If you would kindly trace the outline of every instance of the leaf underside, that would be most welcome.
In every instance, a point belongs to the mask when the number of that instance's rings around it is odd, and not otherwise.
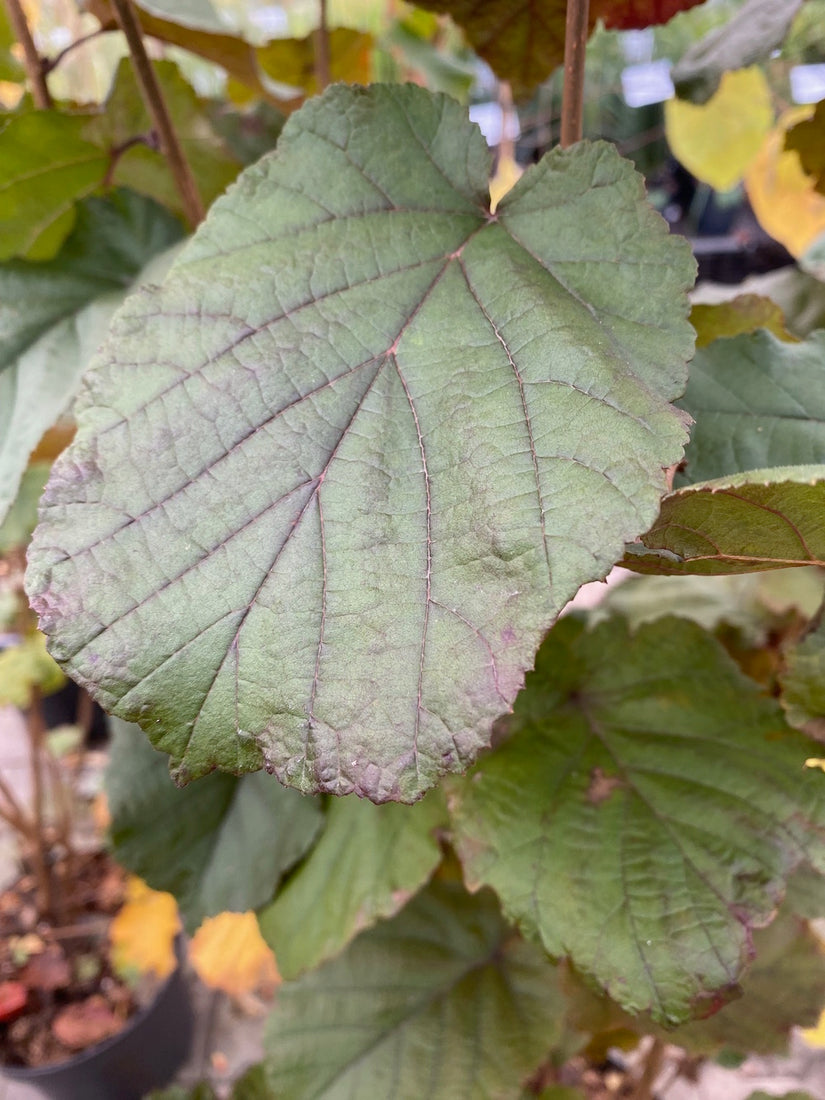
[[[505,912],[542,941],[552,956],[568,956],[577,968],[631,1013],[649,1012],[655,1021],[668,1027],[717,1008],[729,999],[750,956],[750,930],[769,923],[793,868],[807,861],[825,870],[825,779],[803,767],[816,744],[788,727],[777,704],[741,673],[716,640],[688,620],[668,617],[643,626],[632,636],[623,618],[610,619],[588,632],[580,621],[563,619],[545,641],[510,721],[510,740],[483,759],[466,779],[453,781],[451,807],[454,836],[470,886],[491,885],[501,897]]]
[[[486,203],[490,152],[457,103],[411,86],[335,87],[291,117],[276,152],[248,171],[212,211],[161,287],[135,296],[121,311],[87,384],[76,441],[55,469],[30,557],[28,588],[55,655],[110,710],[141,725],[171,757],[181,783],[219,767],[239,773],[264,766],[303,791],[356,792],[376,801],[414,801],[445,772],[463,769],[488,742],[491,723],[512,703],[543,634],[580,583],[600,577],[656,515],[665,466],[679,458],[684,441],[683,416],[667,403],[682,391],[692,343],[683,292],[695,269],[688,249],[645,204],[640,178],[604,143],[556,152],[528,172],[492,216]]]
[[[640,573],[716,575],[801,566],[825,566],[825,466],[793,466],[757,470],[689,485],[664,497],[656,524],[637,541],[627,547],[622,566]]]

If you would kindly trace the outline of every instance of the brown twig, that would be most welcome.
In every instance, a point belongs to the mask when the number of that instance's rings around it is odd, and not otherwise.
[[[319,26],[315,40],[315,73],[319,92],[323,91],[329,84],[331,79],[330,56],[330,48],[327,9],[327,0],[320,0],[320,9]]]
[[[181,198],[185,215],[194,229],[204,218],[204,208],[192,173],[184,154],[155,73],[146,51],[140,26],[130,0],[111,0],[119,24],[126,38],[132,62],[144,102],[152,118],[160,139],[161,148],[167,160]]]
[[[1,775],[0,777],[0,795],[6,800],[8,807],[0,807],[0,816],[19,833],[26,838],[32,837],[33,822],[28,818],[13,792]]]
[[[39,109],[48,109],[52,107],[52,98],[46,82],[44,61],[39,55],[20,0],[6,0],[6,7],[14,33],[23,50],[25,67],[35,105]]]
[[[33,828],[32,833],[32,856],[37,884],[38,903],[42,914],[52,915],[54,901],[49,863],[48,843],[45,834],[45,794],[43,778],[42,755],[46,729],[42,707],[42,699],[38,689],[33,689],[31,702],[27,714],[27,719],[32,787]]]
[[[631,1095],[631,1100],[654,1100],[653,1088],[662,1068],[666,1047],[664,1042],[658,1038],[654,1038],[648,1050],[646,1055],[642,1074]]]
[[[79,37],[70,43],[53,57],[41,59],[41,64],[44,75],[50,74],[62,61],[66,56],[77,48],[82,46],[102,35],[109,33],[117,28],[110,26],[103,26],[84,36]]]
[[[582,139],[582,130],[586,46],[589,28],[589,0],[568,0],[566,16],[563,95],[561,119],[561,146],[566,148]]]

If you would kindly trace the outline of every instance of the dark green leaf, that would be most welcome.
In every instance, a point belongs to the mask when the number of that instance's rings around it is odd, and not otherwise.
[[[795,466],[756,470],[689,486],[664,496],[657,523],[635,543],[628,546],[622,565],[640,573],[676,574],[681,573],[710,574],[733,573],[805,565],[825,566],[825,466]]]
[[[175,237],[179,227],[170,225],[169,216],[151,203],[150,212],[145,201],[134,196],[125,198],[122,210],[104,203],[88,206],[89,221],[79,224],[77,234],[66,246],[67,256],[64,270],[59,259],[43,265],[43,281],[39,284],[32,266],[16,262],[0,268],[0,290],[7,290],[6,309],[0,308],[0,323],[18,345],[31,338],[33,342],[0,373],[0,523],[15,499],[23,471],[43,435],[70,405],[83,373],[105,333],[112,316],[129,288],[129,277],[142,258]],[[149,279],[163,275],[172,259],[169,251],[154,258],[140,274]],[[75,304],[78,311],[58,319],[58,314]],[[25,309],[30,308],[32,327],[27,327]],[[98,295],[82,302],[97,289]],[[136,235],[127,232],[131,223]]]
[[[266,1079],[265,1067],[260,1063],[251,1067],[235,1082],[231,1095],[231,1100],[278,1100],[278,1097],[270,1089]]]
[[[86,137],[89,115],[72,115],[56,111],[40,110],[9,117],[0,132],[0,262],[19,255],[31,260],[46,260],[56,255],[75,223],[75,202],[100,187],[110,159],[105,151]]]
[[[750,930],[770,920],[789,873],[806,858],[825,871],[825,778],[803,768],[812,743],[786,726],[777,703],[761,695],[756,684],[742,674],[715,639],[686,619],[666,618],[644,626],[631,636],[623,619],[608,620],[589,632],[575,619],[562,620],[547,637],[509,723],[510,739],[482,760],[468,779],[456,782],[451,807],[456,842],[471,886],[487,884],[497,889],[507,913],[540,938],[552,956],[565,956],[631,1013],[650,1012],[656,1021],[671,1026],[732,995],[749,955]]]
[[[789,343],[764,330],[717,341],[697,351],[691,367],[686,395],[679,404],[696,420],[685,455],[684,470],[676,487],[752,470],[799,465],[825,464],[825,332],[816,332],[803,343]]]
[[[105,199],[89,198],[78,203],[75,228],[53,260],[35,263],[17,259],[0,265],[0,371],[14,363],[20,354],[58,321],[75,313],[89,302],[111,290],[126,289],[152,257],[183,237],[183,226],[176,218],[152,201],[127,190],[116,190]]]
[[[454,1100],[466,1097],[518,1098],[522,1080],[540,1063],[560,1033],[563,1005],[554,970],[539,949],[520,940],[500,918],[496,900],[489,890],[470,898],[458,883],[436,882],[412,901],[398,916],[361,935],[339,958],[300,980],[282,985],[265,1038],[267,1078],[278,1100],[335,1100],[346,1097],[390,1097],[394,1100]]]
[[[169,776],[166,758],[151,748],[139,729],[114,719],[112,725],[114,735],[107,781],[113,846],[118,861],[148,882],[153,888],[171,892],[176,898],[188,929],[195,929],[204,918],[225,910],[246,911],[270,900],[283,874],[309,850],[323,820],[315,801],[285,789],[262,774],[239,779],[219,772],[182,791],[175,787]]]
[[[413,802],[445,772],[463,769],[488,742],[491,723],[512,702],[542,634],[581,582],[605,575],[625,539],[648,526],[659,506],[664,468],[681,454],[685,427],[668,400],[681,392],[692,340],[682,292],[694,269],[686,248],[645,204],[639,177],[604,143],[554,152],[527,173],[492,216],[486,204],[490,151],[457,103],[415,87],[382,85],[368,89],[334,86],[288,121],[275,155],[263,158],[213,210],[161,289],[136,295],[120,315],[89,381],[78,437],[46,488],[46,516],[30,558],[29,589],[59,657],[114,712],[139,722],[173,759],[180,782],[220,766],[237,772],[266,765],[297,788]]]
[[[326,828],[316,846],[273,903],[258,916],[262,933],[276,954],[280,974],[290,979],[339,953],[356,934],[399,911],[432,873],[442,858],[435,830],[446,825],[446,809],[441,796],[435,791],[413,807],[394,805],[377,806],[352,796],[332,800],[328,811]]]
[[[704,103],[715,93],[724,72],[747,67],[758,61],[766,60],[775,48],[781,45],[797,13],[802,5],[802,0],[747,0],[725,26],[712,31],[689,49],[671,72],[678,94],[697,103]]]

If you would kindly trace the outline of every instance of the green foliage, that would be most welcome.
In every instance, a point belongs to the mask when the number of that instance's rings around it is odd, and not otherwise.
[[[697,352],[692,363],[687,391],[680,404],[696,421],[684,458],[684,470],[676,485],[706,481],[743,471],[820,463],[825,455],[825,388],[822,384],[825,358],[825,332],[816,333],[803,343],[789,343],[763,329],[752,333],[714,341]]]
[[[747,572],[762,569],[825,564],[825,530],[821,518],[825,500],[825,466],[794,466],[758,470],[694,484],[664,496],[657,522],[638,542],[628,546],[622,565],[641,573],[693,573],[706,575]]]
[[[442,858],[435,831],[447,827],[446,812],[442,798],[435,792],[411,808],[391,804],[379,806],[352,796],[336,799],[329,805],[326,825],[319,842],[273,903],[259,914],[261,930],[277,957],[280,974],[290,979],[338,954],[357,933],[398,912],[431,875]],[[317,905],[322,895],[325,904]]]
[[[89,379],[76,442],[56,467],[30,557],[29,591],[59,658],[115,713],[143,725],[185,782],[218,766],[236,771],[266,766],[297,789],[413,801],[446,771],[462,770],[488,741],[490,726],[515,695],[545,628],[583,581],[603,576],[626,541],[653,520],[663,486],[662,468],[680,457],[684,422],[668,402],[684,386],[684,360],[693,344],[681,296],[694,264],[645,205],[638,177],[604,144],[554,152],[525,176],[492,217],[486,207],[489,152],[456,103],[412,87],[356,90],[338,86],[290,118],[275,156],[262,161],[215,207],[160,289],[132,297]],[[102,580],[114,570],[122,580],[115,591]],[[165,622],[160,646],[152,615]],[[392,155],[374,156],[376,138]]]
[[[539,948],[521,940],[502,919],[493,893],[485,890],[471,897],[458,882],[437,880],[417,895],[398,916],[357,937],[344,954],[296,982],[283,984],[269,1022],[265,1042],[267,1079],[274,1094],[283,1100],[307,1097],[384,1096],[400,1100],[448,1100],[473,1096],[520,1097],[520,1083],[543,1058],[559,1034],[562,1000],[553,969]]]
[[[114,719],[112,726],[114,736],[107,782],[113,847],[118,857],[156,889],[174,893],[187,927],[193,931],[204,918],[225,910],[244,911],[262,905],[271,898],[283,876],[309,849],[324,820],[315,801],[301,797],[260,775],[242,778],[216,773],[180,793],[171,782],[164,757],[151,748],[139,729]]]
[[[563,620],[547,637],[508,724],[504,744],[452,790],[452,820],[457,845],[470,885],[491,884],[508,912],[532,935],[539,935],[551,956],[565,956],[625,1008],[671,1026],[689,1018],[708,999],[731,996],[749,954],[749,928],[767,923],[789,872],[804,859],[824,868],[821,837],[825,822],[821,775],[800,774],[801,762],[816,749],[785,726],[779,706],[763,696],[705,631],[684,619],[668,618],[643,626],[631,637],[622,619],[608,620],[589,632],[579,620]]]
[[[255,910],[285,979],[268,1031],[265,1060],[234,1085],[234,1098],[578,1097],[555,1067],[648,1033],[702,1056],[784,1049],[791,1026],[811,1023],[822,1006],[823,956],[806,922],[825,912],[825,786],[822,724],[825,473],[822,241],[811,246],[800,265],[723,293],[733,301],[695,306],[696,359],[685,294],[695,271],[688,249],[649,208],[640,176],[604,141],[550,151],[490,210],[491,152],[459,103],[481,93],[477,52],[511,82],[523,127],[554,134],[561,79],[535,90],[563,56],[565,0],[423,0],[429,9],[362,18],[374,32],[296,22],[277,40],[244,39],[209,0],[137,0],[141,28],[181,60],[154,62],[161,104],[123,61],[101,105],[83,92],[38,111],[25,96],[0,127],[0,547],[4,577],[17,578],[44,467],[74,428],[71,403],[83,374],[77,436],[52,473],[29,555],[28,590],[59,661],[112,711],[144,728],[117,722],[108,779],[114,851],[126,866],[177,897],[188,929],[222,909]],[[681,14],[652,39],[702,97],[724,73],[776,48],[800,3],[591,0],[590,24],[637,28]],[[633,112],[615,94],[631,43],[602,28],[588,49],[586,122],[652,163],[636,139],[662,115]],[[0,655],[5,700],[20,704],[62,680],[39,635]],[[183,251],[181,175],[161,151],[154,120],[165,108],[209,214]],[[556,621],[569,598],[620,560],[638,573],[587,616]],[[816,61],[825,46],[807,0],[782,56]],[[787,137],[811,175],[820,176],[821,109]],[[746,161],[771,123],[784,60],[754,79],[763,92]],[[720,179],[738,178],[737,121],[710,146]],[[0,80],[24,78],[0,4]],[[362,85],[372,74],[429,85],[334,86],[312,99],[328,78]],[[214,64],[227,73],[226,95],[206,103],[195,90],[219,85]],[[105,30],[115,25],[109,0],[87,0]],[[503,140],[497,164],[518,175],[511,144]],[[159,1095],[210,1098],[208,1083]]]

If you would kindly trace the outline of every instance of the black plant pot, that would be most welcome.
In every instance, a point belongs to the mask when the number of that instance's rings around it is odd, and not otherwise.
[[[133,1016],[121,1032],[62,1063],[40,1067],[1,1067],[0,1072],[6,1079],[22,1082],[49,1100],[139,1100],[149,1091],[167,1084],[188,1055],[191,1044],[194,1020],[187,986],[179,960],[179,966],[161,987],[153,1001]]]

